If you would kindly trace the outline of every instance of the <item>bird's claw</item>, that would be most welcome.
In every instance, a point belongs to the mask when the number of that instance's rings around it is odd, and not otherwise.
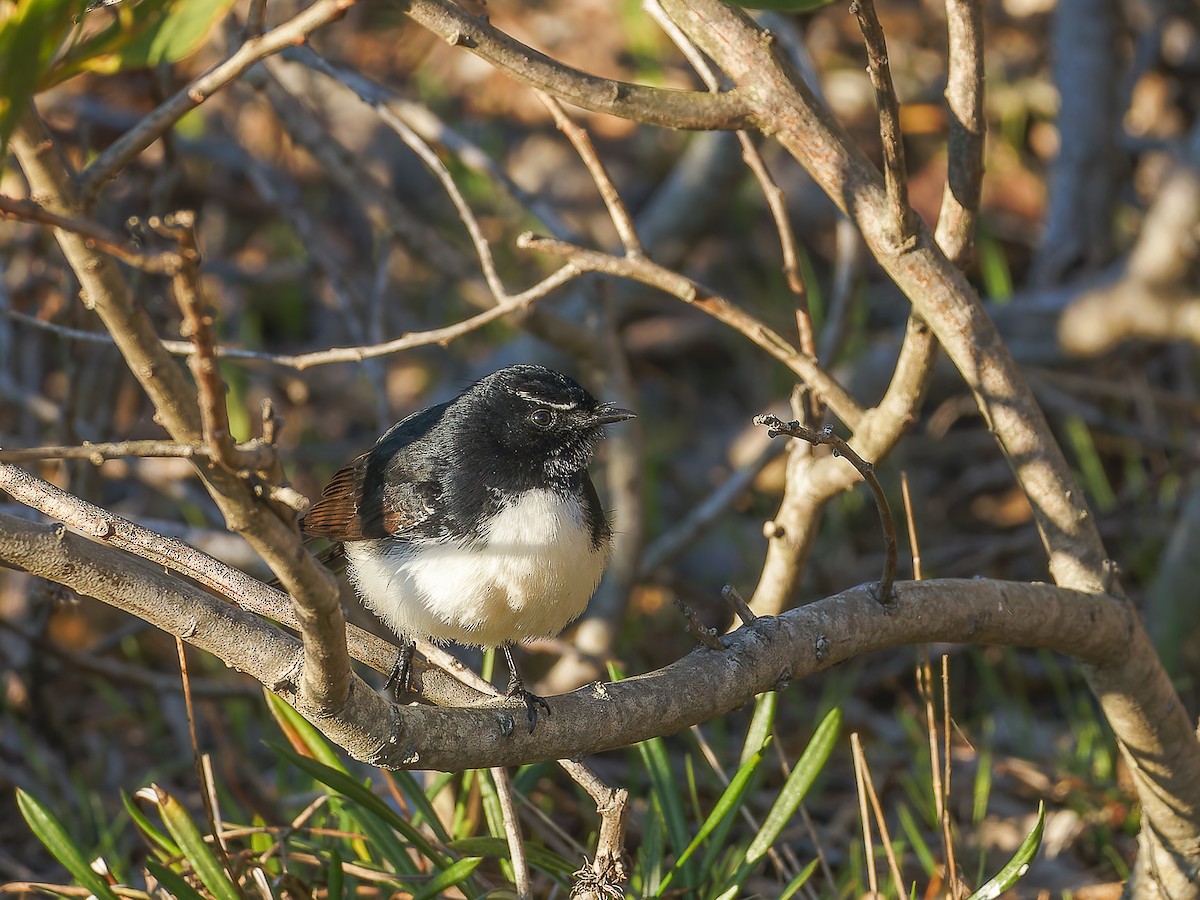
[[[385,686],[389,690],[393,689],[397,695],[404,695],[410,693],[412,689],[412,675],[413,671],[412,660],[414,648],[413,643],[405,643],[401,647]]]
[[[538,707],[542,708],[547,716],[551,715],[550,706],[544,698],[529,691],[520,686],[510,686],[505,696],[506,700],[520,699],[525,705],[529,724],[529,733],[532,734],[537,723],[539,713]]]

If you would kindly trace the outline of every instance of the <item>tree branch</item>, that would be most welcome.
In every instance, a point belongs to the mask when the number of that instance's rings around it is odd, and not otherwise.
[[[644,123],[682,129],[736,130],[750,125],[750,104],[736,90],[717,94],[655,88],[602,78],[568,67],[525,45],[490,25],[485,18],[472,16],[449,0],[409,0],[401,4],[408,16],[452,45],[460,47],[490,62],[516,79],[572,104],[594,112],[606,113]]]
[[[416,705],[395,708],[353,676],[346,704],[336,717],[324,716],[296,690],[301,643],[253,614],[224,602],[142,560],[59,529],[0,515],[0,561],[129,611],[215,655],[274,690],[357,759],[385,767],[452,771],[579,757],[677,731],[737,708],[759,693],[775,688],[785,670],[793,681],[868,652],[907,643],[957,641],[1047,648],[1077,656],[1103,672],[1125,677],[1145,647],[1129,606],[1109,596],[1084,594],[1046,585],[982,580],[936,580],[896,585],[895,604],[883,615],[871,586],[861,586],[776,617],[763,617],[723,638],[724,650],[699,649],[663,669],[610,684],[597,683],[555,698],[555,714],[531,733],[517,726],[523,711],[507,707],[450,710]]]

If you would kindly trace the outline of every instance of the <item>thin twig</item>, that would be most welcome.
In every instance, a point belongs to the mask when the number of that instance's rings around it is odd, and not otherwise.
[[[598,272],[632,279],[657,288],[703,311],[737,331],[785,365],[821,397],[838,418],[854,429],[864,412],[855,400],[829,375],[820,369],[817,363],[759,320],[718,294],[691,279],[658,265],[647,258],[618,257],[527,232],[517,239],[517,246],[567,258],[580,271]]]
[[[857,19],[867,51],[868,70],[876,98],[883,154],[885,189],[891,220],[888,224],[889,237],[896,248],[905,248],[915,241],[916,235],[907,196],[907,179],[899,113],[899,104],[890,72],[885,36],[874,7],[873,0],[852,0],[850,9]]]
[[[191,82],[140,120],[136,126],[110,145],[80,174],[79,187],[82,197],[93,199],[107,182],[114,178],[147,147],[173,127],[183,116],[240,76],[256,62],[287,47],[302,42],[308,35],[344,14],[357,0],[317,0],[294,17],[262,35],[250,37],[228,58]]]
[[[92,220],[57,214],[30,200],[22,200],[0,195],[0,217],[4,217],[47,225],[75,233],[85,238],[89,246],[143,271],[154,274],[174,275],[182,264],[179,254],[169,251],[150,253],[136,250],[117,235]]]
[[[731,584],[726,584],[722,590],[721,595],[744,625],[751,625],[757,618],[737,589]]]
[[[684,616],[688,633],[711,650],[721,651],[725,649],[715,630],[703,625],[693,609],[676,596],[673,602]]]
[[[951,891],[954,898],[962,895],[959,879],[952,836],[949,808],[952,764],[951,755],[951,726],[949,672],[949,655],[943,654],[941,658],[942,701],[943,713],[943,766],[942,787],[944,798],[942,806],[941,826],[946,844]]]
[[[506,769],[502,767],[493,767],[489,769],[499,802],[514,875],[514,883],[518,900],[528,900],[532,897],[530,873],[524,840],[521,834],[513,797],[512,785]]]
[[[175,636],[188,730],[199,789],[210,829],[210,834],[219,835],[222,829],[215,801],[215,789],[209,792],[211,769],[206,770],[204,762],[205,757],[200,751],[196,727],[196,719],[191,688],[185,645],[181,637]],[[228,877],[236,883],[230,863],[225,842],[218,838],[218,849],[222,867]]]
[[[279,463],[274,448],[268,444],[249,444],[242,450],[236,446],[230,431],[226,396],[228,389],[220,373],[216,351],[217,346],[213,315],[201,285],[198,265],[199,257],[195,233],[195,213],[182,211],[161,219],[153,217],[146,222],[151,229],[178,241],[181,265],[173,277],[174,294],[183,316],[180,333],[193,342],[196,351],[187,358],[196,385],[202,425],[202,443],[207,456],[230,472],[266,472]]]
[[[133,440],[114,442],[86,443],[69,446],[49,446],[29,448],[0,450],[0,462],[14,462],[53,459],[86,459],[96,465],[102,464],[105,460],[130,457],[141,458],[178,458],[189,459],[204,455],[204,451],[192,445],[160,440]]]
[[[420,332],[412,332],[379,344],[349,347],[337,347],[294,355],[268,353],[224,346],[216,347],[218,359],[257,361],[300,371],[316,366],[340,363],[354,363],[391,355],[418,347],[434,345],[444,346],[465,335],[510,314],[523,310],[578,274],[565,265],[550,278],[506,303],[495,306],[452,325]],[[59,325],[6,308],[0,308],[0,314],[27,325],[56,334],[66,339],[113,345],[112,337],[102,332],[91,332]],[[162,340],[161,344],[168,353],[187,357],[195,352],[195,346],[186,341]]]
[[[797,323],[801,350],[814,358],[818,358],[809,309],[806,289],[796,249],[796,242],[783,191],[778,187],[749,132],[740,130],[736,132],[742,151],[743,160],[759,184],[775,224],[780,243],[783,260],[783,271],[790,289],[797,297]],[[717,73],[705,57],[677,24],[668,16],[658,0],[644,0],[643,7],[677,46],[711,92],[718,93],[722,86]]]
[[[868,764],[857,731],[851,734],[852,751],[861,795],[863,787],[870,803],[880,835],[881,842],[884,848],[894,886],[898,897],[905,896],[904,884],[877,792],[874,787]]]
[[[795,421],[786,423],[773,414],[755,416],[755,424],[767,427],[772,437],[782,434],[801,439],[816,445],[831,445],[837,454],[844,456],[856,469],[870,488],[878,509],[885,541],[886,552],[884,569],[879,588],[880,603],[891,603],[897,563],[898,546],[897,537],[886,495],[875,473],[873,464],[862,459],[845,440],[834,434],[829,426],[819,431],[808,428]]]
[[[559,102],[541,90],[534,93],[551,114],[557,128],[570,142],[586,168],[596,186],[605,205],[626,254],[636,256],[644,255],[644,249],[637,234],[635,225],[605,167],[598,155],[586,130],[575,123],[566,113]]]

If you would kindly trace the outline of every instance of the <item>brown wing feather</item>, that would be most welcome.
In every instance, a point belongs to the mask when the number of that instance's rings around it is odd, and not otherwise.
[[[364,454],[337,472],[323,490],[321,499],[310,508],[301,521],[301,529],[306,533],[340,541],[364,539],[363,528],[364,522],[359,510],[359,499],[362,495],[362,484],[366,458]]]

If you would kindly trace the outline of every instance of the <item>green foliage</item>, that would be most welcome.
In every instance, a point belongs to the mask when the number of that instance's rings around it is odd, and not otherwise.
[[[215,24],[229,12],[235,0],[143,0],[85,14],[86,0],[16,0],[15,5],[0,8],[0,123],[0,155],[35,94],[84,72],[105,74],[175,62],[197,51]],[[98,17],[108,17],[107,26],[92,27]]]
[[[20,118],[25,114],[29,100],[34,94],[56,51],[83,12],[85,0],[24,0],[3,13],[5,17],[0,22],[0,155]]]
[[[972,894],[969,900],[993,900],[1014,886],[1026,872],[1030,863],[1039,849],[1045,822],[1045,812],[1044,803],[1039,802],[1038,815],[1034,827],[1023,841],[1012,858],[995,877],[988,881]]]
[[[84,886],[99,900],[117,900],[116,895],[105,880],[90,868],[85,858],[85,854],[69,836],[61,824],[44,805],[23,790],[17,788],[16,795],[19,810],[31,830],[80,885]]]

